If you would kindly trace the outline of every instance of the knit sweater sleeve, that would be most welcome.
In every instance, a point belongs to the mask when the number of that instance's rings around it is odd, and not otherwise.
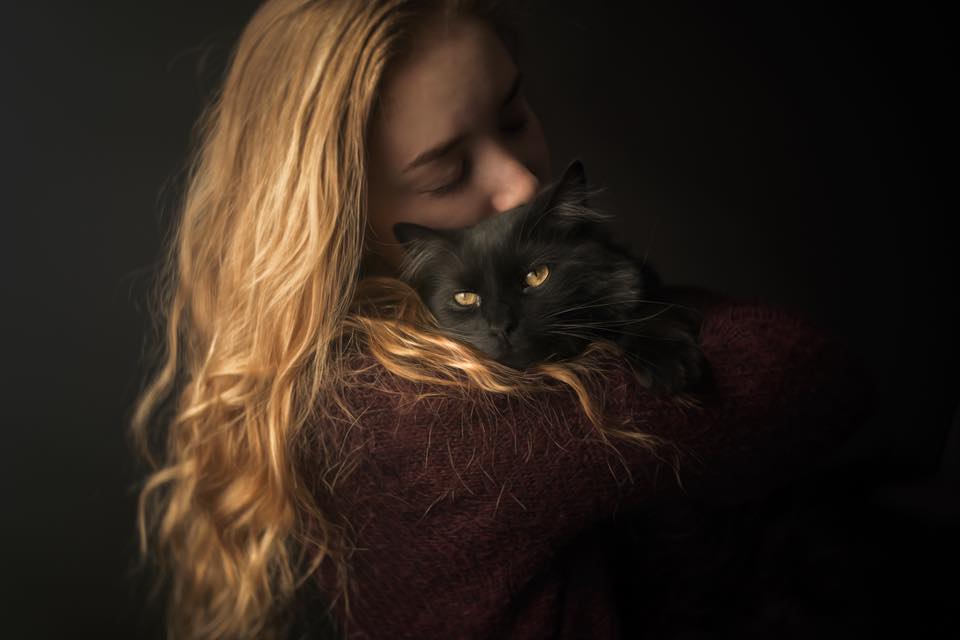
[[[501,581],[530,576],[560,548],[590,526],[659,501],[683,495],[717,500],[732,499],[800,469],[851,433],[862,420],[869,405],[869,389],[861,368],[842,341],[800,314],[768,303],[717,299],[705,307],[700,341],[713,378],[698,407],[684,407],[651,394],[635,380],[625,362],[615,362],[608,373],[599,405],[607,418],[673,443],[681,453],[678,476],[668,464],[670,458],[643,446],[613,440],[614,449],[599,438],[573,392],[549,392],[529,403],[505,396],[490,397],[486,407],[440,397],[421,397],[431,389],[399,380],[392,381],[397,393],[355,391],[358,419],[349,439],[362,457],[345,484],[351,517],[363,548],[371,549],[367,597],[376,598],[378,589],[407,593],[402,584],[383,584],[383,580],[415,581],[426,572],[432,579],[416,586],[419,606],[429,606],[458,590],[478,589],[489,570]]]

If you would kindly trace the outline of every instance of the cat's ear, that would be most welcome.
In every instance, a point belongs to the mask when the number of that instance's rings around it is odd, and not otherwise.
[[[437,230],[414,223],[402,222],[394,223],[392,230],[395,237],[401,244],[407,245],[417,240],[426,241],[433,241],[442,239],[443,235]]]
[[[405,222],[400,222],[393,225],[392,230],[395,237],[402,245],[404,254],[399,269],[399,276],[401,280],[412,283],[419,279],[423,267],[430,262],[430,257],[436,254],[440,244],[446,237],[441,231],[417,224]]]
[[[566,204],[578,207],[587,207],[587,183],[584,166],[580,159],[574,159],[564,170],[561,176],[551,191],[549,205]]]
[[[538,216],[544,216],[547,223],[546,227],[560,232],[565,235],[577,235],[609,219],[609,215],[591,208],[588,203],[588,188],[583,164],[579,159],[575,159],[565,169],[558,181],[547,191],[539,209]]]

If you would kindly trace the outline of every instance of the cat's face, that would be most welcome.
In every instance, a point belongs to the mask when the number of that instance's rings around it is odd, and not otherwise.
[[[599,224],[606,217],[585,207],[583,166],[574,161],[557,183],[541,191],[532,202],[469,227],[457,229],[433,229],[409,223],[396,223],[394,233],[406,250],[399,277],[412,285],[448,334],[472,345],[507,366],[521,369],[540,361],[570,357],[580,353],[601,325],[609,330],[634,307],[643,294],[640,274],[632,259],[603,241]]]

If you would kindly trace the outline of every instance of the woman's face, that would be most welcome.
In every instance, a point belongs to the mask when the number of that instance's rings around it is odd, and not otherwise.
[[[466,226],[529,201],[541,185],[550,179],[549,155],[540,124],[524,98],[519,71],[496,33],[484,23],[470,18],[452,18],[445,25],[437,20],[425,25],[409,54],[392,66],[381,87],[381,104],[372,117],[369,134],[368,246],[377,270],[395,273],[403,253],[391,230],[394,223],[404,221],[441,229]]]

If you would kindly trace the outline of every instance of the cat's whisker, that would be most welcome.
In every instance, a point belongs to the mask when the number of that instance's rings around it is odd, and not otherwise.
[[[627,297],[622,296],[618,293],[610,293],[579,304],[579,305],[554,312],[555,313],[565,312],[590,307],[598,304],[602,305],[613,304],[627,304],[644,303],[664,305],[675,304],[664,301],[648,300],[643,298]],[[611,298],[617,298],[609,303],[602,302]]]
[[[554,324],[566,322],[576,326],[605,327],[623,327],[633,325],[638,325],[650,319],[650,317],[644,318],[627,318],[620,320],[601,320],[587,319],[579,321],[574,321],[567,319],[560,318],[550,323]]]
[[[551,325],[551,327],[558,326],[561,328],[570,329],[582,328],[588,330],[595,329],[600,331],[604,331],[618,335],[628,335],[646,338],[653,340],[659,340],[671,342],[686,342],[685,338],[672,338],[664,336],[659,336],[616,329],[606,329],[602,327],[598,327],[593,325]]]
[[[642,300],[623,300],[604,303],[582,305],[578,307],[569,308],[546,315],[545,318],[550,318],[558,315],[565,314],[576,311],[614,305],[621,305],[632,304],[636,302],[644,303],[661,304],[668,306],[655,314],[642,319],[643,320],[649,319],[668,311],[675,306],[679,306],[672,303]]]
[[[561,313],[563,313],[589,307],[595,303],[618,295],[614,293],[602,296],[573,307],[569,307],[565,309],[557,310],[546,316],[547,317]],[[611,304],[615,304],[618,302],[627,303],[634,302],[629,298],[619,298],[619,300],[611,303]]]
[[[639,318],[611,319],[588,319],[577,321],[575,325],[598,327],[639,324],[655,318],[670,309],[665,309],[649,316]],[[552,321],[551,324],[557,324],[556,321]]]
[[[546,319],[573,312],[588,309],[620,304],[625,305],[639,303],[645,304],[662,305],[667,307],[660,313],[668,311],[672,308],[683,309],[697,316],[703,315],[698,309],[674,302],[670,302],[649,300],[639,298],[635,299],[626,298],[622,300],[604,303],[599,303],[595,304],[591,303],[562,309],[543,316]],[[656,317],[657,314],[649,317]],[[596,300],[601,300],[604,298],[600,298]]]
[[[606,303],[600,303],[596,304],[592,303],[583,304],[577,306],[560,309],[545,315],[544,318],[547,319],[557,316],[566,314],[581,310],[604,306],[616,305],[618,304],[623,305],[630,304],[630,301],[626,300],[614,301]]]
[[[613,320],[614,319],[606,320],[588,320],[581,324],[600,327],[605,326],[625,325],[636,324],[643,321],[645,319],[627,318],[629,319]]]
[[[597,339],[596,336],[587,335],[566,331],[547,330],[544,332],[554,335],[563,335],[587,341]]]

